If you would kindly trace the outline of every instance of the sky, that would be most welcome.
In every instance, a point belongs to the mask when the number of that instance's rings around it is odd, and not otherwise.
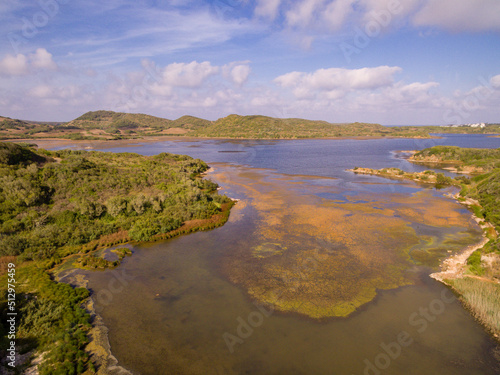
[[[386,125],[437,125],[500,121],[500,0],[494,0],[122,0],[3,0],[0,4],[0,115],[28,120],[51,121],[69,121],[89,111],[104,110],[148,114],[171,119],[191,115],[213,120],[231,114],[302,118],[334,122],[368,122]]]

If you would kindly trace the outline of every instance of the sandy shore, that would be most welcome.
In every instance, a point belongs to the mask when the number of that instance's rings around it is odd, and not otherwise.
[[[459,254],[456,254],[448,258],[442,263],[440,272],[430,274],[430,277],[443,283],[447,284],[446,280],[458,279],[464,277],[464,273],[467,268],[467,259],[471,256],[473,252],[483,247],[489,240],[484,234],[482,240],[477,244],[469,246]]]
[[[485,246],[489,240],[486,235],[486,229],[495,227],[492,224],[485,222],[472,214],[473,219],[476,221],[483,231],[483,235],[481,241],[474,245],[470,245],[461,252],[450,257],[444,260],[441,266],[441,272],[431,273],[430,277],[447,285],[446,280],[450,280],[463,278],[466,270],[467,270],[467,261],[473,252]],[[469,198],[462,202],[458,201],[459,194],[457,194],[452,197],[458,202],[468,207],[468,208],[473,205],[478,205],[478,202]]]

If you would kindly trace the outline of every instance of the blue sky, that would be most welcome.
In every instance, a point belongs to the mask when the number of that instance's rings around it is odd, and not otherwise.
[[[49,121],[68,121],[88,111],[102,109],[155,115],[172,119],[189,114],[213,120],[234,113],[318,119],[334,122],[375,122],[387,125],[436,124],[483,122],[500,122],[500,0],[253,0],[142,0],[135,1],[3,0],[0,6],[0,115],[25,119]]]

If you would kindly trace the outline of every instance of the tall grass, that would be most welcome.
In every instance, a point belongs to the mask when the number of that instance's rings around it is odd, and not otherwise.
[[[461,279],[451,280],[451,284],[461,296],[462,300],[472,312],[474,316],[492,332],[498,335],[500,334],[500,284],[467,277]]]

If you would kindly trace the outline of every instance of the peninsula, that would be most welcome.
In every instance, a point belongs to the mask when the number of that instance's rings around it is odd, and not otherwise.
[[[118,259],[112,262],[105,260],[100,250],[131,241],[150,241],[220,226],[227,221],[232,203],[230,199],[217,193],[218,185],[200,176],[209,168],[205,162],[187,156],[162,153],[151,157],[128,153],[113,153],[70,151],[48,151],[24,145],[0,142],[0,305],[2,311],[7,311],[8,302],[15,302],[15,311],[22,311],[22,318],[17,327],[17,353],[42,353],[43,361],[39,366],[40,374],[56,374],[93,373],[95,360],[87,349],[91,327],[90,315],[82,306],[89,296],[89,291],[82,287],[73,288],[68,284],[55,281],[59,273],[68,268],[96,268],[115,267],[130,251],[126,249],[116,250]],[[3,314],[0,326],[0,350],[7,350],[9,342],[5,331],[7,316]],[[15,300],[7,302],[7,277],[15,281]],[[23,357],[28,364],[29,354]]]

